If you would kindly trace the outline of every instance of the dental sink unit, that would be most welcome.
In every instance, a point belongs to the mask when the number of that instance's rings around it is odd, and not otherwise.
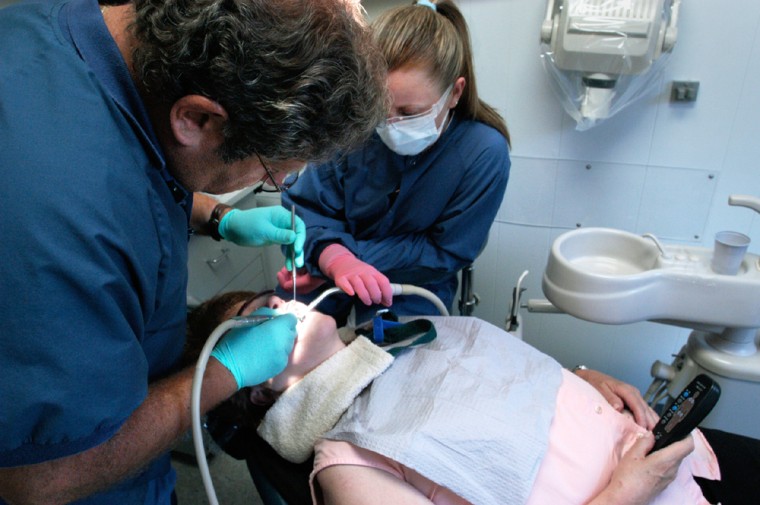
[[[604,228],[587,228],[570,231],[560,236],[552,246],[543,280],[544,293],[550,302],[560,309],[579,318],[606,324],[624,324],[647,320],[664,322],[696,329],[716,327],[760,328],[760,257],[747,253],[736,276],[715,274],[711,268],[712,249],[686,246],[663,246],[651,235],[641,236],[620,230]]]
[[[716,234],[717,250],[680,245],[662,245],[651,233],[641,236],[620,230],[604,228],[582,228],[562,234],[552,245],[542,283],[544,294],[553,307],[576,317],[597,323],[620,324],[648,321],[692,328],[686,343],[669,365],[657,360],[649,371],[654,379],[644,398],[654,407],[667,397],[675,398],[692,379],[703,372],[714,377],[723,390],[719,403],[701,425],[760,439],[760,426],[753,416],[737,416],[746,406],[746,398],[757,398],[760,392],[760,256],[744,252],[750,238],[736,232],[727,233],[745,240],[730,244],[722,240],[724,233]],[[728,205],[744,206],[760,213],[760,198],[743,195],[730,195]],[[728,258],[732,260],[731,268],[724,268]],[[728,271],[731,275],[720,274],[715,271]],[[726,253],[727,244],[734,249]],[[738,271],[734,268],[740,259]]]

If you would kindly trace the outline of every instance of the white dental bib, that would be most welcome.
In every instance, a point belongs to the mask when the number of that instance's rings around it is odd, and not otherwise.
[[[546,449],[558,391],[562,379],[560,365],[554,360],[492,325],[476,318],[454,317],[429,317],[434,323],[439,336],[433,342],[399,355],[391,366],[360,394],[336,425],[323,438],[346,441],[396,460],[471,502],[481,505],[512,503],[523,503],[527,500]]]

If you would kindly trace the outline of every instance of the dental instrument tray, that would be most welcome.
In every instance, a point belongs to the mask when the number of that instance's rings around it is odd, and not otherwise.
[[[715,381],[705,374],[700,374],[668,405],[654,429],[655,443],[652,449],[653,452],[684,438],[708,415],[719,399],[721,390],[719,385]]]

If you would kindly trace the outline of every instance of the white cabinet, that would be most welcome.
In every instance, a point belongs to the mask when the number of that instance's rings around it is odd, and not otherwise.
[[[189,242],[188,261],[189,274],[187,295],[188,305],[193,306],[217,294],[238,290],[262,291],[273,287],[275,278],[267,267],[265,252],[262,248],[238,246],[228,241],[216,241],[206,236],[192,236]],[[242,209],[256,207],[256,197],[249,191],[235,193],[227,198],[220,197],[221,201]]]

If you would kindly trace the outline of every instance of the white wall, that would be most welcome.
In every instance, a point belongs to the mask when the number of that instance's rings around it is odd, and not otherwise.
[[[552,93],[539,57],[539,30],[547,2],[536,0],[457,0],[470,26],[479,90],[483,99],[495,106],[507,120],[513,138],[512,171],[506,195],[485,250],[475,265],[475,287],[482,300],[474,315],[503,327],[515,281],[524,270],[529,270],[524,298],[543,298],[540,283],[550,244],[561,233],[577,226],[603,226],[656,235],[666,242],[711,247],[714,232],[728,228],[747,233],[754,241],[749,250],[754,253],[760,240],[760,216],[748,209],[727,206],[728,195],[738,193],[760,196],[760,172],[755,165],[760,156],[760,129],[758,125],[760,68],[760,2],[752,0],[682,2],[677,44],[653,97],[644,99],[588,131],[580,132]],[[569,366],[581,363],[613,374],[645,390],[650,382],[649,367],[655,359],[668,361],[686,340],[688,330],[646,322],[622,326],[607,326],[581,321],[566,315],[524,313],[524,339]],[[672,104],[669,99],[672,80],[699,80],[699,97],[694,105]],[[363,0],[371,16],[388,7],[410,2],[389,0]]]

